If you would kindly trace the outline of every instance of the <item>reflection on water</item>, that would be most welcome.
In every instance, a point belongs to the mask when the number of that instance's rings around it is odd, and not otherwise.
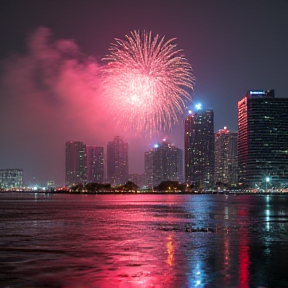
[[[172,235],[168,235],[170,236],[166,239],[168,240],[167,243],[167,251],[168,255],[167,262],[168,265],[172,266],[173,260],[174,250],[172,238]]]
[[[244,228],[242,232],[240,233],[239,252],[239,263],[240,267],[239,268],[239,286],[244,288],[249,287],[249,266],[250,262],[249,257],[249,244],[248,235],[247,229]]]
[[[75,195],[19,193],[0,193],[0,287],[61,287],[65,288],[148,287],[241,287],[288,287],[287,271],[288,267],[288,196],[232,195]]]

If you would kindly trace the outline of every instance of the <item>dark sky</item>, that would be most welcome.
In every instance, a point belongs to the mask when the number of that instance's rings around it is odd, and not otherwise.
[[[132,30],[152,30],[154,34],[166,35],[167,39],[176,37],[178,47],[183,49],[186,57],[192,66],[196,81],[193,97],[194,102],[202,102],[203,107],[213,109],[215,114],[215,132],[226,125],[232,131],[237,131],[237,103],[249,89],[275,89],[276,97],[288,97],[288,0],[245,0],[241,1],[221,0],[177,0],[100,1],[90,0],[0,0],[0,144],[0,168],[24,168],[24,179],[27,183],[35,177],[36,181],[44,182],[52,178],[59,186],[64,183],[65,141],[76,140],[89,144],[105,145],[117,135],[123,135],[130,143],[130,173],[144,171],[144,151],[149,150],[153,142],[166,136],[179,147],[183,148],[183,124],[178,124],[171,132],[148,139],[131,138],[128,134],[114,129],[107,124],[104,111],[98,109],[96,74],[102,59],[108,52],[108,48],[115,38],[122,38]]]

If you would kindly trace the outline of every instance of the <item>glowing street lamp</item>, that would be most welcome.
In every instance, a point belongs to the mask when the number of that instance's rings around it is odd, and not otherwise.
[[[270,183],[270,177],[267,176],[266,179],[266,193],[267,191],[267,185],[269,181]]]

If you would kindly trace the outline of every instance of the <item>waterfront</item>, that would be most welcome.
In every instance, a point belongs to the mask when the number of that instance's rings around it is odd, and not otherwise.
[[[125,195],[83,195],[28,193],[0,193],[0,287],[69,287],[73,288],[96,287],[176,287],[288,287],[287,271],[288,266],[288,196],[284,195],[162,195],[141,194]]]

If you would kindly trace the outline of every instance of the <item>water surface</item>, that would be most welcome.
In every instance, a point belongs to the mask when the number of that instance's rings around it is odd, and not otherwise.
[[[0,287],[12,288],[17,287],[101,288],[126,287],[222,287],[270,287],[288,287],[288,196],[234,195],[81,195],[22,193],[0,193]]]

